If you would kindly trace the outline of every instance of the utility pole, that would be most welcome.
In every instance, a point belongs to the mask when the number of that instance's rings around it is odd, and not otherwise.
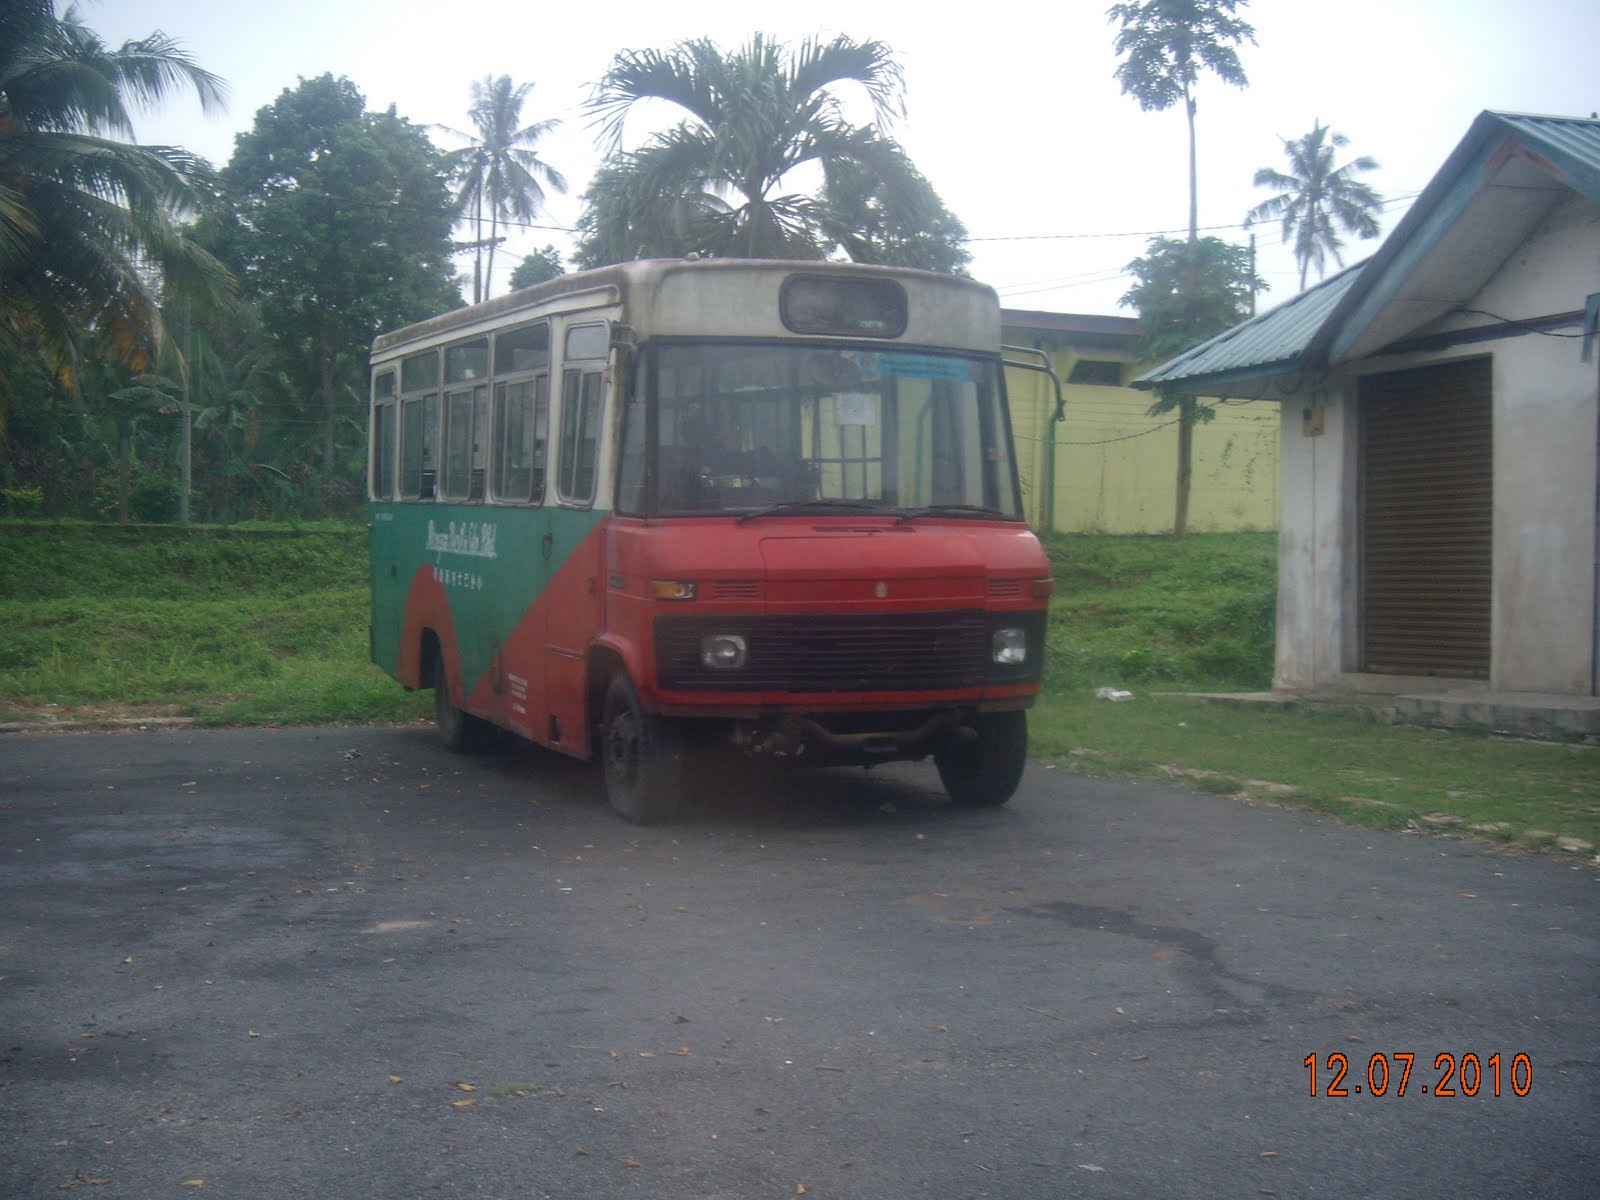
[[[1251,281],[1249,314],[1252,318],[1256,315],[1257,293],[1256,282],[1256,235],[1252,232],[1249,239],[1249,274]]]
[[[507,240],[503,235],[466,242],[458,242],[452,244],[452,253],[456,254],[471,251],[475,253],[473,297],[473,303],[478,303],[487,298],[486,294],[489,281],[483,278],[482,268],[483,264],[481,251],[485,248],[501,245]]]

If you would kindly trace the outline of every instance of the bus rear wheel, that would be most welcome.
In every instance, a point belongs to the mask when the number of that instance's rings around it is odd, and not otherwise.
[[[1003,805],[1010,800],[1020,782],[1026,762],[1027,744],[1026,712],[1021,710],[980,714],[975,721],[977,741],[949,745],[935,752],[935,763],[942,783],[954,803],[970,807],[993,807]]]
[[[612,807],[623,818],[635,824],[654,824],[669,820],[678,812],[682,778],[682,757],[679,739],[671,724],[659,716],[645,712],[627,675],[620,671],[611,678],[604,696],[601,729],[601,748],[606,796]]]
[[[452,753],[465,754],[475,747],[482,725],[479,720],[458,707],[451,696],[448,676],[441,651],[436,648],[433,652],[431,672],[435,696],[435,720],[442,744]]]

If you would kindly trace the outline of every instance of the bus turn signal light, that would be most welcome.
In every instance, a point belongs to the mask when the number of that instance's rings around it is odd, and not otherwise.
[[[658,600],[671,601],[692,601],[696,599],[697,591],[696,583],[692,581],[654,580],[651,585],[653,597]]]

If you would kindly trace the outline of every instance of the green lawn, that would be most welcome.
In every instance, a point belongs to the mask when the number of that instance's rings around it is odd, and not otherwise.
[[[1266,802],[1308,806],[1363,825],[1463,833],[1533,848],[1588,854],[1600,843],[1600,746],[1505,739],[1481,732],[1394,727],[1345,713],[1264,711],[1177,698],[1170,693],[1266,689],[1272,672],[1275,534],[1195,535],[1178,544],[1164,538],[1057,536],[1046,541],[1056,576],[1044,694],[1031,719],[1032,750],[1060,771],[1155,778]],[[358,528],[196,530],[0,523],[0,711],[22,720],[87,712],[174,713],[209,723],[322,723],[411,721],[428,715],[432,697],[406,692],[368,662],[365,530]],[[1094,698],[1103,685],[1135,693],[1125,704]]]

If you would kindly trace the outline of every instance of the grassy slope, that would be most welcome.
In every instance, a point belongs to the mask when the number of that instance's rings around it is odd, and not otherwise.
[[[0,616],[9,633],[0,647],[0,698],[22,705],[84,706],[109,703],[162,706],[213,721],[317,722],[411,719],[427,710],[426,698],[409,695],[367,662],[367,581],[364,531],[347,527],[309,532],[11,525],[0,527]]]
[[[1374,826],[1482,825],[1482,834],[1542,846],[1562,837],[1600,843],[1600,747],[1516,742],[1473,732],[1396,728],[1338,714],[1262,712],[1154,696],[1161,692],[1266,688],[1271,674],[1275,538],[1272,534],[1199,535],[1177,544],[1160,538],[1055,537],[1048,544],[1059,587],[1051,616],[1045,692],[1031,723],[1033,749],[1071,771],[1162,777],[1267,801],[1302,803]],[[196,531],[0,523],[0,708],[165,707],[212,722],[316,723],[409,720],[426,715],[430,697],[407,693],[368,662],[365,533],[361,529]],[[1135,692],[1134,701],[1116,704],[1094,699],[1094,689],[1108,684]]]

